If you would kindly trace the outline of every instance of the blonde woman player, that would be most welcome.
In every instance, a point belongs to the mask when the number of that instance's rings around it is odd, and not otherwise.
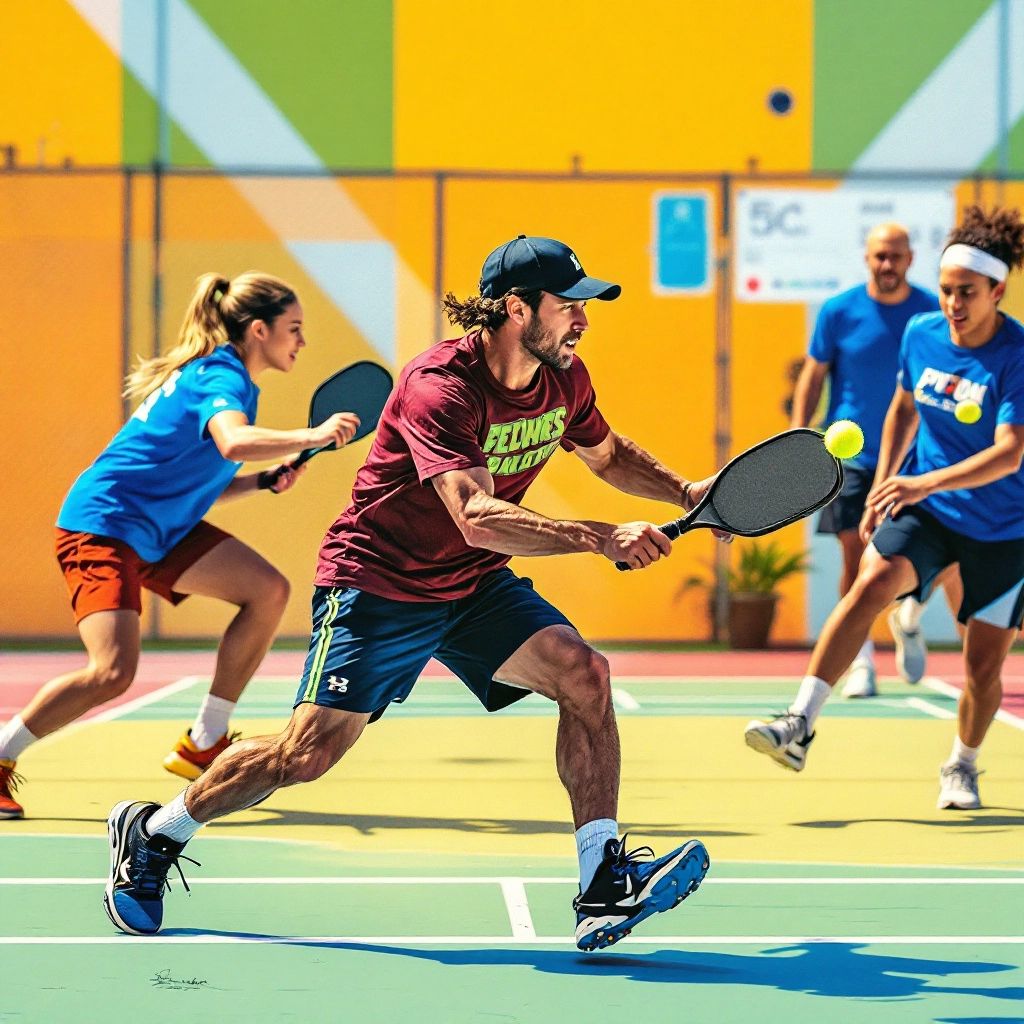
[[[966,684],[959,706],[958,731],[948,759],[940,769],[939,808],[973,809],[980,806],[977,761],[980,747],[1001,703],[1001,669],[1021,624],[1024,602],[1024,325],[999,310],[1010,270],[1024,264],[1024,224],[1017,209],[987,212],[973,205],[949,237],[940,262],[940,311],[911,318],[901,343],[898,385],[885,420],[878,465],[860,529],[867,546],[855,581],[826,622],[793,705],[787,713],[768,722],[752,721],[746,729],[746,743],[791,770],[802,771],[818,717],[837,679],[854,658],[878,613],[896,598],[908,595],[923,601],[946,566],[959,562],[964,594],[957,618],[966,628],[963,648]]]
[[[174,605],[195,593],[225,601],[239,608],[221,640],[212,684],[194,722],[162,764],[173,774],[195,780],[229,743],[228,720],[235,703],[269,647],[285,607],[289,589],[288,581],[258,553],[202,518],[215,502],[254,494],[262,488],[278,494],[293,487],[302,469],[237,475],[244,461],[283,459],[301,449],[350,440],[359,421],[351,413],[338,413],[318,427],[283,431],[255,427],[259,375],[268,369],[290,372],[303,346],[302,309],[293,288],[277,278],[251,271],[232,280],[212,273],[198,279],[176,345],[165,356],[142,362],[128,378],[125,394],[143,400],[130,419],[73,485],[57,517],[56,554],[68,586],[72,609],[89,660],[86,666],[47,682],[20,713],[0,729],[0,818],[22,818],[24,810],[15,799],[15,761],[33,743],[126,691],[135,677],[140,651],[141,588],[149,589]]]

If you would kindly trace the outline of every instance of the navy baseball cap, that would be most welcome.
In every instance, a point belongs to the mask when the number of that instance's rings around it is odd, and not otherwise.
[[[620,295],[622,286],[587,276],[573,251],[565,244],[554,239],[522,235],[498,247],[485,259],[479,284],[481,297],[499,298],[515,288],[545,291],[557,296],[572,299],[591,299],[614,300]]]

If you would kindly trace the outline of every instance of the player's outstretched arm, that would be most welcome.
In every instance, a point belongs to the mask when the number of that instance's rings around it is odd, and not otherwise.
[[[651,454],[630,439],[611,430],[600,444],[590,448],[576,447],[575,452],[594,474],[617,489],[629,494],[668,502],[689,510],[702,495],[710,480],[692,484],[677,473],[665,466]],[[695,497],[691,497],[690,490],[701,489]]]
[[[432,478],[431,482],[469,545],[511,555],[538,556],[580,552],[600,554],[612,561],[627,561],[639,569],[671,553],[671,541],[653,524],[644,522],[613,524],[591,521],[553,520],[495,497],[493,479],[485,468],[449,471]]]
[[[245,414],[236,410],[225,410],[210,418],[207,427],[211,437],[225,459],[236,462],[283,458],[299,449],[313,448],[333,443],[340,448],[353,436],[358,425],[358,417],[351,413],[336,413],[318,426],[293,430],[278,430],[263,428],[250,424]]]

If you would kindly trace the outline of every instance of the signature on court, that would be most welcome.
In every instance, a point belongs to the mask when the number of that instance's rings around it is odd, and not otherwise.
[[[150,980],[153,986],[178,990],[197,989],[209,984],[207,980],[195,978],[183,979],[173,978],[168,968],[155,973]]]

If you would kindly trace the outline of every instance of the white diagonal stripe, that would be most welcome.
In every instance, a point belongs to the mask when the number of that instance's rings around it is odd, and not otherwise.
[[[858,158],[851,169],[857,171],[912,170],[924,171],[948,169],[974,170],[998,144],[1000,132],[996,104],[999,42],[999,3],[995,2],[989,8]],[[1009,126],[1024,115],[1024,2],[1009,4],[1009,37],[1007,41],[1010,62]]]

